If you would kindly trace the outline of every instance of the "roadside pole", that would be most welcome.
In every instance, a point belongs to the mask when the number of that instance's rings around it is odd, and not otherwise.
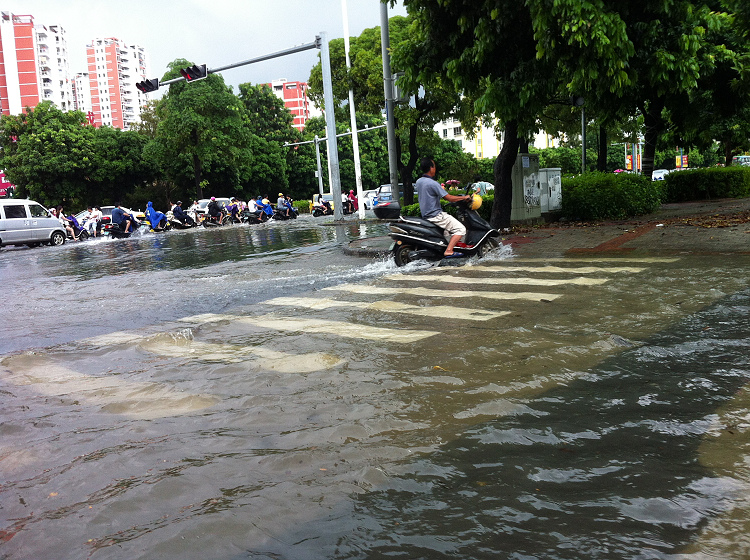
[[[343,214],[341,200],[341,193],[340,174],[334,112],[334,102],[332,90],[332,83],[330,63],[329,48],[326,32],[320,32],[321,42],[321,61],[324,90],[325,116],[328,140],[328,160],[331,172],[331,192],[334,202],[334,221],[339,221],[343,219]]]
[[[136,84],[136,88],[143,93],[148,93],[158,90],[160,86],[169,85],[182,81],[192,82],[207,78],[209,74],[217,73],[222,71],[316,48],[320,49],[323,74],[324,99],[326,106],[330,108],[326,113],[326,125],[328,137],[332,139],[328,141],[330,180],[331,192],[335,200],[341,201],[341,190],[334,110],[329,49],[326,32],[321,32],[312,43],[305,44],[266,55],[216,68],[207,68],[206,64],[196,65],[180,70],[181,77],[168,80],[162,82],[157,79],[148,79]],[[335,205],[334,216],[336,220],[341,220],[343,216],[340,202]],[[322,194],[322,177],[319,173],[319,181]],[[318,167],[320,168],[319,153],[318,155]]]
[[[393,89],[393,77],[391,72],[390,59],[390,48],[388,14],[388,8],[386,3],[381,3],[381,37],[384,89],[386,112],[387,138],[389,162],[389,174],[394,201],[399,201],[400,195],[398,177],[398,169],[396,147],[394,108]]]
[[[365,215],[362,178],[356,119],[353,88],[349,87],[349,103],[351,127],[354,161],[355,171],[356,189],[358,204],[358,213],[360,219],[364,219]],[[344,32],[345,54],[347,70],[351,71],[351,61],[349,53],[349,33],[347,7],[347,0],[342,0],[342,7],[344,27]]]

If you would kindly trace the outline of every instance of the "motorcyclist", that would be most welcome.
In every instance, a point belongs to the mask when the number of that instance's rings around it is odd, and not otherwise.
[[[290,216],[288,207],[284,195],[280,192],[278,196],[276,207],[277,211],[284,214],[287,218]]]
[[[237,223],[240,222],[238,215],[239,213],[239,206],[235,197],[230,198],[230,203],[225,209],[230,216],[233,223]]]
[[[152,201],[147,201],[147,207],[145,213],[146,217],[154,231],[162,231],[166,227],[167,223],[167,218],[165,214],[161,212],[154,210]]]
[[[112,211],[111,219],[112,223],[118,225],[121,231],[128,234],[131,230],[131,226],[134,229],[138,223],[133,216],[121,208],[120,203],[116,203],[115,207]]]
[[[173,215],[175,219],[186,225],[191,226],[195,224],[194,220],[182,209],[182,201],[177,201],[172,210]]]
[[[223,210],[219,203],[217,202],[215,197],[212,196],[207,206],[207,213],[210,218],[217,222],[221,223],[221,219],[223,214]]]
[[[427,220],[442,228],[448,243],[443,255],[450,258],[454,253],[454,247],[466,233],[466,227],[455,218],[441,209],[440,201],[443,197],[450,202],[457,202],[469,199],[471,195],[458,196],[448,194],[434,178],[436,171],[436,165],[433,159],[426,157],[420,161],[420,168],[423,174],[416,182],[420,210],[422,218]]]
[[[322,194],[318,194],[318,204],[322,206],[326,214],[331,214],[334,212],[333,211],[330,205],[330,202],[325,199],[324,199]]]

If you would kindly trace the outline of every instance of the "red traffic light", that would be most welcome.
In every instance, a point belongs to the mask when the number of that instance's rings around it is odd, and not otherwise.
[[[185,80],[189,82],[198,80],[203,79],[207,77],[207,68],[205,63],[201,65],[194,65],[190,67],[186,68],[180,70],[180,73]]]
[[[137,89],[143,93],[147,93],[155,91],[159,88],[159,79],[147,79],[147,80],[139,82],[136,85]]]

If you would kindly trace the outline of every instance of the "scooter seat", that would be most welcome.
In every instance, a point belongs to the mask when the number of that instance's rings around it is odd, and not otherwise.
[[[423,226],[424,227],[439,228],[437,225],[427,220],[420,217],[406,216],[399,216],[399,222],[409,223],[410,224]]]

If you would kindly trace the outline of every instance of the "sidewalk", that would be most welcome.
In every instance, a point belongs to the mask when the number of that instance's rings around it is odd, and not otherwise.
[[[502,236],[502,242],[512,247],[519,256],[551,257],[569,255],[616,255],[663,256],[693,254],[717,255],[722,254],[750,255],[750,198],[744,198],[670,204],[665,205],[657,212],[630,220],[585,223],[575,222],[559,222],[536,227],[516,226],[511,233]],[[354,240],[344,252],[351,255],[379,257],[386,255],[391,242],[388,236]]]

